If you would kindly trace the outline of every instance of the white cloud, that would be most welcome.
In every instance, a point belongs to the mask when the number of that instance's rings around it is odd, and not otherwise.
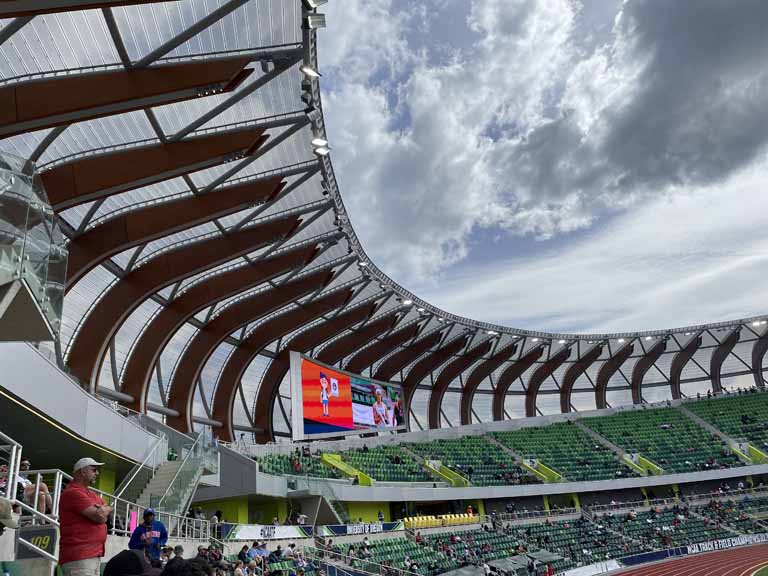
[[[329,28],[321,33],[320,55],[326,115],[336,173],[355,228],[370,256],[393,278],[448,305],[449,311],[496,320],[504,319],[578,328],[635,328],[669,324],[661,309],[681,321],[707,320],[681,295],[684,289],[722,295],[724,279],[741,278],[747,284],[761,257],[754,255],[761,245],[750,240],[738,253],[721,251],[704,228],[689,227],[693,245],[670,238],[680,219],[656,217],[680,202],[703,222],[710,220],[701,203],[743,202],[758,185],[736,186],[764,152],[768,131],[768,74],[763,67],[768,41],[753,18],[742,18],[751,9],[763,13],[768,5],[754,2],[741,13],[714,0],[701,0],[694,23],[686,6],[634,0],[617,5],[615,11],[586,9],[576,0],[472,0],[452,46],[430,49],[430,33],[438,37],[452,0],[434,0],[419,4],[354,0],[329,3]],[[484,277],[483,286],[468,290],[472,283],[453,266],[472,267],[471,243],[479,230],[492,230],[502,246],[509,235],[560,242],[567,233],[590,229],[590,239],[581,241],[578,264],[559,252],[535,261],[512,260],[474,271]],[[647,236],[621,246],[645,265],[642,272],[600,245],[633,232]],[[717,318],[755,307],[754,294],[710,310]],[[518,290],[508,291],[505,282],[528,286],[538,297],[519,312],[507,293],[530,300]],[[737,222],[718,217],[721,236],[741,229]],[[567,306],[557,278],[581,278],[570,286]],[[585,278],[583,269],[610,276],[607,282]],[[660,270],[676,272],[660,287]],[[604,301],[603,310],[590,310],[587,301]],[[617,290],[633,296],[627,300],[614,299]],[[449,282],[444,291],[433,288],[437,280]],[[670,269],[670,253],[680,260]]]
[[[424,287],[420,295],[445,309],[479,319],[501,322],[518,327],[569,331],[575,328],[590,333],[667,328],[672,317],[679,326],[747,317],[762,309],[764,272],[768,266],[768,197],[763,192],[768,173],[768,157],[761,166],[740,172],[728,185],[682,190],[672,196],[659,198],[617,218],[603,229],[561,251],[541,256],[500,261],[481,267],[470,267],[442,282],[439,289]]]

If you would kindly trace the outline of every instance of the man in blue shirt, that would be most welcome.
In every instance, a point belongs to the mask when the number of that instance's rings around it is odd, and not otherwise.
[[[148,508],[144,511],[143,518],[143,522],[136,527],[133,532],[129,544],[129,549],[138,550],[143,550],[147,557],[151,559],[159,559],[162,547],[167,543],[167,531],[162,522],[155,520],[155,512],[152,508]]]

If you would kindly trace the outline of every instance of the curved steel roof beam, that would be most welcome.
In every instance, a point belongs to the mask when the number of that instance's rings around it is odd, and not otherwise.
[[[636,362],[632,372],[631,383],[630,387],[632,392],[633,404],[640,404],[643,402],[642,397],[642,383],[645,375],[666,350],[666,343],[664,339],[660,340]]]
[[[371,345],[357,352],[347,363],[344,369],[355,373],[362,374],[365,369],[371,366],[390,352],[407,341],[411,340],[419,334],[420,326],[418,322],[415,322],[410,325],[402,328]]]
[[[492,408],[493,416],[494,421],[499,421],[504,419],[504,405],[506,396],[512,384],[526,372],[542,355],[546,345],[543,343],[532,348],[527,352],[522,355],[519,359],[506,368],[499,378],[494,392]]]
[[[475,394],[480,384],[491,374],[514,355],[517,350],[517,342],[512,342],[476,367],[469,376],[464,384],[460,402],[460,420],[462,425],[471,424],[472,405]]]
[[[274,220],[227,235],[219,235],[195,242],[161,253],[114,283],[91,310],[71,342],[67,358],[67,363],[71,371],[90,391],[94,391],[103,358],[111,340],[127,317],[145,300],[158,291],[178,281],[218,265],[242,256],[289,234],[300,224],[300,218],[296,216]]]
[[[236,390],[241,381],[243,375],[255,356],[268,344],[292,332],[298,328],[326,314],[343,307],[354,295],[354,291],[352,287],[330,293],[301,306],[270,319],[254,329],[231,353],[220,373],[215,390],[212,406],[212,416],[225,424],[215,432],[220,439],[233,441],[232,414]],[[189,427],[189,422],[180,422],[176,425]],[[271,396],[265,395],[263,401],[267,401]]]
[[[161,143],[132,147],[91,156],[81,157],[55,166],[42,172],[40,176],[53,208],[58,211],[176,177],[226,163],[241,157],[252,156],[266,141],[268,137],[262,128],[247,128],[197,136],[172,143]]]
[[[526,395],[526,416],[531,417],[536,415],[536,407],[538,394],[541,384],[555,372],[568,358],[571,352],[571,347],[567,345],[536,369],[529,380]]]
[[[0,5],[0,18],[8,18],[22,16],[33,16],[45,14],[79,10],[148,4],[163,2],[168,0],[4,0]]]
[[[712,389],[715,394],[720,394],[723,390],[721,376],[722,365],[735,346],[739,341],[740,337],[741,327],[737,327],[729,334],[726,337],[715,350],[712,355],[710,361],[710,375],[712,383]]]
[[[355,352],[369,343],[378,336],[390,330],[398,321],[400,317],[400,312],[396,310],[392,310],[379,318],[373,319],[370,323],[339,338],[326,346],[316,357],[320,361],[331,365],[335,364],[345,357]]]
[[[180,420],[189,421],[196,385],[208,360],[216,349],[230,334],[239,329],[328,284],[334,277],[333,272],[327,270],[314,273],[267,291],[258,293],[230,305],[198,331],[189,343],[178,361],[168,392],[168,407],[178,412]]]
[[[634,345],[631,341],[618,351],[610,358],[605,361],[598,372],[595,389],[595,398],[597,410],[607,408],[607,393],[608,383],[615,373],[619,371],[621,367],[632,354],[634,350]]]
[[[680,382],[682,374],[684,368],[694,355],[701,345],[703,340],[701,331],[696,336],[692,337],[686,344],[674,357],[671,364],[670,373],[670,386],[673,399],[681,399],[682,395]]]
[[[760,388],[765,388],[765,380],[763,376],[763,371],[762,366],[765,355],[768,350],[768,330],[767,328],[763,335],[756,340],[753,346],[751,355],[752,359],[752,368],[755,385]]]
[[[291,350],[305,353],[338,334],[367,319],[374,313],[378,306],[378,302],[372,302],[354,308],[310,328],[294,337],[270,364],[261,382],[255,405],[254,420],[255,427],[265,430],[260,435],[262,440],[268,440],[273,439],[272,426],[272,416],[274,400],[279,390],[279,386],[289,369],[289,354]]]
[[[164,64],[141,70],[129,70],[119,69],[37,79],[19,82],[0,87],[0,137],[4,138],[30,132],[142,109],[235,90],[254,70],[244,68],[251,58],[241,56],[230,58]]]
[[[162,352],[175,333],[188,321],[207,307],[279,276],[291,270],[301,268],[313,260],[318,252],[318,245],[310,244],[250,265],[244,265],[212,276],[194,285],[170,302],[159,313],[155,315],[136,341],[124,369],[122,380],[121,392],[134,398],[133,403],[126,403],[130,408],[142,412],[146,411],[146,399],[153,369]]]
[[[422,355],[441,341],[443,334],[442,330],[438,330],[425,336],[413,344],[399,350],[384,361],[375,372],[374,379],[385,381],[389,381],[398,372]]]
[[[442,402],[446,391],[455,378],[462,373],[474,363],[492,350],[493,344],[492,340],[488,339],[460,356],[449,363],[441,372],[434,384],[431,391],[428,404],[428,424],[429,428],[440,428],[440,414],[442,406]]]
[[[459,353],[467,344],[470,339],[470,334],[463,334],[437,350],[428,354],[414,365],[403,382],[403,404],[407,421],[410,421],[410,406],[411,400],[416,389],[419,385],[427,376],[446,362],[453,356]]]
[[[599,343],[590,350],[579,359],[573,362],[566,371],[561,387],[561,412],[566,413],[571,411],[571,398],[574,385],[576,381],[592,364],[598,360],[603,350],[603,346]]]
[[[268,180],[251,182],[225,187],[204,195],[191,195],[123,213],[73,238],[69,245],[66,289],[70,290],[74,284],[95,267],[105,260],[123,251],[151,241],[239,211],[252,204],[266,203],[279,194],[285,183],[277,177]]]

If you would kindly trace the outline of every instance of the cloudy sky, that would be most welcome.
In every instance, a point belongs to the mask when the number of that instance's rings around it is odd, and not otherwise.
[[[768,267],[768,94],[768,3],[763,0],[672,2],[663,0],[460,0],[332,0],[323,7],[329,27],[320,31],[320,61],[326,118],[336,174],[354,226],[371,258],[390,276],[425,299],[453,313],[517,327],[585,332],[660,328],[737,318],[765,312],[763,283]]]

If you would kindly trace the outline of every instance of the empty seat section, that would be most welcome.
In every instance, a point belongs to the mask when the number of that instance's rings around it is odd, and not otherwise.
[[[623,464],[612,451],[597,443],[588,433],[571,423],[558,423],[544,427],[531,427],[509,432],[492,433],[497,440],[526,458],[536,459],[563,475],[566,480],[577,481],[588,481],[612,479],[634,476],[638,475]]]
[[[676,473],[725,468],[742,465],[736,456],[732,454],[719,437],[713,435],[674,408],[659,408],[655,409],[628,411],[609,416],[583,419],[582,422],[615,444],[631,453],[638,453],[660,466],[667,473]]]
[[[399,446],[389,445],[372,447],[366,450],[360,449],[349,450],[342,453],[342,458],[352,466],[377,480],[383,481],[406,482],[428,482],[433,480],[416,460]]]
[[[686,408],[733,438],[747,440],[756,447],[764,451],[768,451],[768,394],[753,389],[749,392],[687,403]]]
[[[407,446],[420,456],[428,460],[438,460],[450,468],[468,478],[472,484],[485,486],[527,484],[540,482],[539,480],[517,465],[513,457],[490,442],[484,436],[467,436],[459,439],[440,439],[425,443],[408,444]]]
[[[310,476],[324,478],[342,478],[341,472],[332,467],[327,465],[317,456],[306,456],[294,454],[287,455],[283,454],[272,454],[257,459],[260,465],[260,470],[268,474],[279,475],[287,475]]]

